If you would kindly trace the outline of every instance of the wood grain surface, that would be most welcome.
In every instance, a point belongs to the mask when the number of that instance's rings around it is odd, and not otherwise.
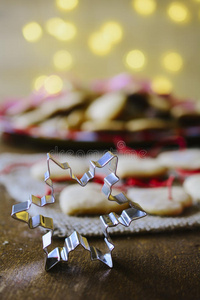
[[[180,300],[185,299],[200,300],[200,230],[168,232],[157,234],[118,236],[112,237],[116,247],[113,252],[114,268],[110,269],[100,262],[91,262],[89,253],[80,247],[71,253],[69,263],[57,265],[52,271],[47,273],[44,269],[44,254],[41,239],[42,234],[39,229],[30,230],[25,223],[18,222],[10,217],[12,205],[16,202],[9,196],[4,187],[0,186],[0,300],[19,299],[57,299],[86,299],[116,299],[148,299],[175,299]],[[90,243],[101,249],[105,246],[102,238],[91,238]],[[63,246],[64,239],[54,239],[53,246]],[[3,146],[3,150],[8,152],[9,148]]]
[[[95,262],[90,261],[89,253],[80,247],[76,251],[72,252],[68,263],[58,265],[50,272],[46,273],[44,269],[44,254],[42,248],[40,229],[29,230],[26,224],[18,222],[10,217],[11,209],[14,202],[1,186],[0,217],[0,299],[106,299],[200,299],[200,238],[199,231],[193,231],[143,235],[136,235],[112,238],[116,247],[113,253],[114,269],[109,269],[99,261]],[[100,248],[104,245],[103,240],[94,238],[89,241]],[[53,241],[53,246],[63,246],[64,239],[57,239]]]

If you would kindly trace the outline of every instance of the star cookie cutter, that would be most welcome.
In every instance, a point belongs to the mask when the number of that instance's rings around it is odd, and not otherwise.
[[[120,224],[127,227],[135,220],[146,216],[145,212],[138,204],[131,201],[126,197],[124,193],[120,193],[116,195],[112,195],[112,187],[120,180],[116,174],[118,160],[117,156],[108,151],[97,161],[90,161],[90,169],[79,179],[74,175],[71,168],[67,162],[62,163],[53,158],[51,154],[47,153],[47,171],[45,174],[45,183],[51,188],[51,195],[46,195],[41,198],[31,195],[27,201],[13,205],[11,216],[18,220],[28,224],[29,228],[33,229],[40,226],[50,231],[43,235],[42,239],[43,243],[43,249],[46,255],[45,270],[48,271],[60,262],[68,262],[69,253],[74,250],[78,245],[82,245],[82,247],[90,252],[91,256],[91,260],[99,260],[111,268],[113,267],[112,252],[115,247],[111,239],[108,229],[117,225]],[[57,247],[49,252],[48,248],[50,247],[53,234],[53,219],[42,215],[38,215],[31,217],[27,211],[31,206],[33,204],[40,207],[51,204],[55,202],[53,183],[51,179],[50,166],[50,160],[64,170],[69,170],[71,179],[74,180],[83,187],[91,180],[95,177],[95,172],[96,168],[102,168],[108,165],[110,173],[104,179],[104,183],[102,189],[102,191],[106,196],[109,201],[115,201],[120,204],[128,202],[130,207],[122,211],[120,216],[113,212],[106,215],[101,215],[100,218],[102,225],[102,229],[104,236],[104,241],[107,246],[108,250],[105,254],[94,246],[90,246],[87,238],[79,234],[76,230],[69,236],[65,238],[64,245],[63,247]]]

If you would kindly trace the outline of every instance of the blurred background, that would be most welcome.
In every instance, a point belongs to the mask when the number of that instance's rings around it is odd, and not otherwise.
[[[0,4],[0,101],[6,97],[13,96],[19,97],[28,95],[33,89],[37,89],[45,78],[52,74],[57,74],[54,84],[56,92],[62,88],[62,78],[68,74],[85,82],[99,78],[106,78],[122,72],[128,72],[142,78],[152,80],[153,89],[157,91],[172,92],[181,97],[199,100],[200,56],[200,0],[165,1],[151,0],[111,0],[107,1],[71,0],[14,0],[2,0]]]

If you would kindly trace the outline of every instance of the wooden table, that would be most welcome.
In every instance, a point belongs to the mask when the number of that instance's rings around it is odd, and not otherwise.
[[[113,252],[114,268],[110,269],[98,261],[91,263],[89,253],[80,248],[71,253],[69,263],[58,265],[51,271],[47,273],[44,270],[44,254],[42,248],[40,229],[30,230],[25,223],[18,222],[10,217],[11,207],[15,203],[6,192],[4,187],[0,186],[0,259],[0,300],[17,299],[88,299],[129,299],[140,299],[144,300],[169,299],[181,300],[185,299],[200,300],[200,237],[199,230],[181,231],[152,234],[143,234],[113,237],[115,248]],[[89,241],[101,249],[104,243],[102,239],[93,238]],[[13,151],[15,149],[1,145],[0,152]],[[64,240],[58,239],[54,241],[54,246],[63,246]],[[17,149],[18,152],[24,152],[24,150]]]

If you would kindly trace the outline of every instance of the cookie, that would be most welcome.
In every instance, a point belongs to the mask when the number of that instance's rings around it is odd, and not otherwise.
[[[157,96],[159,95],[150,95],[149,99],[148,100],[148,104],[149,102],[150,106],[154,108],[164,112],[168,112],[170,109],[172,105],[171,104],[171,103],[168,98],[162,97]]]
[[[81,126],[81,130],[86,131],[120,131],[124,129],[124,123],[123,121],[113,120],[101,120],[99,121],[89,121],[83,122]]]
[[[158,129],[156,130],[166,129],[170,128],[171,124],[168,122],[161,119],[155,118],[148,119],[146,118],[137,118],[139,119],[134,119],[127,122],[125,128],[129,131],[135,132],[139,131],[148,130],[153,130]]]
[[[200,105],[199,101],[194,101],[190,100],[188,101],[182,101],[176,104],[171,110],[171,115],[178,121],[179,125],[184,127],[191,126],[200,125]]]
[[[185,179],[183,183],[183,186],[185,190],[192,198],[194,202],[200,202],[200,174],[194,174]]]
[[[126,101],[126,96],[124,93],[120,92],[114,92],[112,93],[107,93],[93,101],[89,106],[86,111],[86,118],[90,120],[96,120],[94,121],[103,120],[112,120],[117,118],[117,117],[120,113],[125,105]]]
[[[168,187],[152,188],[128,188],[127,195],[130,200],[135,202],[139,204],[147,213],[155,215],[166,216],[180,215],[183,212],[184,208],[188,207],[192,205],[192,200],[190,196],[186,193],[182,187],[176,186],[172,186],[171,191],[172,199],[169,199],[169,191]]]
[[[79,92],[72,92],[65,95],[61,96],[56,99],[51,100],[51,99],[44,102],[39,106],[35,109],[13,118],[13,125],[17,128],[23,129],[35,124],[37,124],[49,118],[53,115],[59,112],[68,111],[84,102],[84,98],[83,93]]]
[[[150,158],[141,158],[136,155],[129,155],[123,154],[125,155],[118,155],[118,160],[117,175],[121,178],[133,177],[136,178],[146,178],[159,177],[165,175],[167,171],[167,168],[159,164],[160,163],[156,160],[158,159]]]
[[[60,207],[63,213],[70,215],[96,215],[107,214],[113,211],[117,213],[129,207],[129,204],[127,203],[120,205],[117,202],[108,200],[105,195],[101,191],[102,185],[95,183],[89,183],[84,187],[76,184],[70,185],[62,190],[59,197],[59,201]],[[113,190],[113,194],[118,194],[117,190]]]
[[[178,103],[171,109],[171,113],[174,117],[179,118],[186,116],[190,116],[191,117],[200,114],[200,105],[199,101],[195,101],[189,100],[191,101],[183,101]]]
[[[58,125],[60,121],[61,117],[59,116],[55,116],[57,117],[50,118],[44,121],[39,124],[39,127],[42,133],[48,135],[50,133],[52,134],[54,132],[58,130],[59,130],[59,126]]]
[[[168,168],[174,169],[178,168],[187,170],[191,170],[200,169],[200,149],[185,149],[181,150],[167,151],[158,155],[157,159],[160,164]]]
[[[69,166],[72,168],[72,172],[79,178],[81,178],[85,172],[87,172],[89,168],[89,164],[88,163],[85,159],[84,157],[75,157],[68,155],[64,155],[57,159],[61,162],[68,162]],[[64,170],[58,166],[54,163],[50,161],[50,167],[51,179],[57,181],[62,181],[70,179],[70,173],[69,169],[65,170]],[[47,170],[47,164],[46,160],[38,162],[32,166],[30,170],[31,176],[39,180],[44,180],[44,175]]]

